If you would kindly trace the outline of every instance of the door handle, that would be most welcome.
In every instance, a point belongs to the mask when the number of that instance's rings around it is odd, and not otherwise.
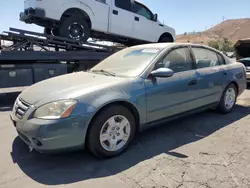
[[[196,79],[191,81],[187,84],[190,86],[196,85],[197,84],[197,80]]]
[[[135,21],[139,21],[139,17],[135,17]]]
[[[227,70],[226,70],[222,68],[220,68],[220,72],[221,70],[224,76],[225,74],[225,76],[228,75],[228,74]]]
[[[117,10],[113,10],[113,14],[116,15],[118,15],[118,11]]]

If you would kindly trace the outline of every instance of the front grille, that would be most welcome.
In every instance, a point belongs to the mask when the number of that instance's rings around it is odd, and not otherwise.
[[[22,119],[25,114],[29,108],[30,106],[29,104],[25,102],[21,99],[17,98],[17,99],[14,105],[14,112],[17,118]]]

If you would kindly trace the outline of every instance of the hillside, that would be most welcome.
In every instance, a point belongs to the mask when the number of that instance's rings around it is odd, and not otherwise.
[[[247,18],[243,19],[235,19],[227,20],[205,31],[201,32],[197,34],[189,34],[183,35],[185,34],[179,35],[177,37],[177,41],[180,42],[186,42],[201,43],[205,43],[209,41],[210,40],[215,39],[228,38],[229,40],[236,41],[240,39],[246,38],[250,38],[250,18]]]

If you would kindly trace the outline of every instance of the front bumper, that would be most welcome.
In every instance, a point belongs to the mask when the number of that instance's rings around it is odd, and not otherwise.
[[[10,115],[11,119],[16,129],[19,136],[29,147],[34,149],[39,152],[44,153],[49,153],[62,151],[76,149],[84,148],[88,122],[89,120],[89,115],[81,115],[74,117],[67,118],[59,120],[49,120],[35,119],[35,118],[23,121],[19,119],[13,114]]]
[[[36,23],[36,20],[44,20],[46,19],[45,10],[37,8],[27,8],[29,9],[25,9],[25,11],[20,13],[20,21],[27,23]]]

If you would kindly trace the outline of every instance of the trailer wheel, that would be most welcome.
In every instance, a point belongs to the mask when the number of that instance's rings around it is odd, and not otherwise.
[[[83,42],[87,41],[90,36],[90,28],[86,20],[83,19],[83,17],[75,16],[70,16],[72,17],[65,18],[60,28],[60,36],[75,40]]]

